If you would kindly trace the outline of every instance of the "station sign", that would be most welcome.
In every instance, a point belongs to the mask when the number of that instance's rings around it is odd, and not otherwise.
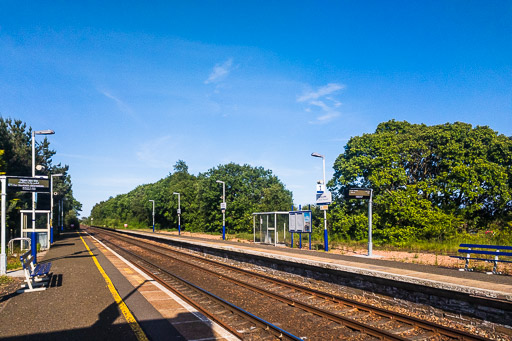
[[[319,205],[328,205],[332,203],[332,193],[329,191],[324,191],[322,192],[317,192],[316,197],[316,204]]]
[[[181,209],[177,209],[177,214],[180,215],[181,213]]]
[[[320,205],[320,210],[327,211],[328,209],[328,205]]]
[[[50,180],[42,178],[22,177],[7,177],[7,189],[9,190],[25,192],[40,192],[38,193],[50,192]]]
[[[352,199],[370,199],[370,198],[372,194],[372,189],[362,188],[350,188],[349,190],[348,188],[347,198]]]
[[[226,210],[226,202],[222,202],[224,203],[221,203],[221,210]]]

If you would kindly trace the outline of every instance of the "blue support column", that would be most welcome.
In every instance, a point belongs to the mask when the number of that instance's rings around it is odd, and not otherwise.
[[[302,246],[302,234],[303,233],[299,232],[299,247],[301,250]]]
[[[324,241],[325,241],[324,245],[324,249],[327,253],[329,251],[328,244],[328,233],[327,229],[324,229]]]
[[[223,223],[223,233],[222,231],[223,235],[223,240],[225,240],[225,226]]]
[[[309,233],[309,250],[311,250],[311,233]]]
[[[155,231],[155,225],[153,223],[153,234]]]
[[[54,240],[53,230],[53,226],[51,226],[50,229],[50,244],[53,244]]]
[[[34,264],[38,263],[37,262],[37,240],[36,235],[37,237],[37,232],[31,232],[31,248],[33,259]]]
[[[178,225],[179,231],[179,235],[181,235],[181,225]]]
[[[291,232],[291,248],[295,247],[294,246],[294,237],[293,239],[294,235],[294,232]]]

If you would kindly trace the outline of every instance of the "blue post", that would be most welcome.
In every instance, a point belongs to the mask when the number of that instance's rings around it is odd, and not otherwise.
[[[181,235],[181,225],[178,225],[179,229],[179,235]]]
[[[294,244],[294,232],[291,232],[291,248],[293,248]],[[292,213],[294,211],[294,207],[292,203],[291,208]]]
[[[329,251],[328,246],[328,233],[327,229],[324,229],[324,239],[325,243],[324,248],[327,253]]]
[[[311,218],[311,230],[309,234],[309,250],[311,250],[311,239],[313,226],[312,217]],[[311,212],[311,204],[309,204],[309,209]]]
[[[225,224],[223,224],[223,240],[225,240]]]
[[[155,231],[155,224],[153,222],[153,234]]]
[[[37,232],[32,232],[31,235],[31,248],[33,259],[34,264],[37,263],[37,239],[36,241]]]
[[[50,229],[50,244],[53,244],[54,240],[53,231],[53,226],[51,226]]]
[[[300,231],[299,233],[299,247],[301,250],[302,246],[302,235]],[[301,205],[299,205],[299,211],[301,211]]]

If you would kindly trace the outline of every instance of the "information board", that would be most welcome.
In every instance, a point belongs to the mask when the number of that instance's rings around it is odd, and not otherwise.
[[[289,212],[289,232],[294,233],[312,233],[312,211],[293,211]]]
[[[289,212],[289,231],[293,233],[296,229],[296,212]]]
[[[50,181],[47,179],[36,178],[26,177],[7,177],[7,186],[8,190],[18,191],[25,192],[50,192]]]
[[[348,190],[347,197],[350,199],[370,199],[372,193],[372,189],[360,188],[352,188]]]

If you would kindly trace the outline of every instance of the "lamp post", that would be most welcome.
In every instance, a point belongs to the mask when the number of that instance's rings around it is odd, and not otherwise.
[[[327,253],[328,249],[328,238],[327,223],[326,210],[324,210],[324,249]],[[316,157],[322,158],[323,164],[323,186],[322,191],[325,191],[326,189],[325,167],[325,156],[315,152],[311,154],[311,156]]]
[[[53,230],[54,230],[53,225],[53,209],[54,205],[53,196],[54,195],[53,188],[53,178],[56,177],[60,177],[64,175],[65,174],[59,173],[57,174],[51,174],[50,179],[51,177],[51,182],[50,187],[51,185],[50,194],[51,201],[50,206],[50,244],[53,244],[54,239]]]
[[[223,216],[223,240],[225,240],[225,215],[226,207],[225,188],[225,183],[224,181],[216,180],[217,183],[221,183],[223,187],[223,192],[222,199],[221,208]]]
[[[31,249],[34,263],[37,263],[37,245],[35,227],[36,217],[35,213],[36,199],[36,192],[32,192],[32,224],[31,245]],[[56,133],[52,130],[46,130],[32,131],[32,177],[35,177],[35,171],[36,167],[35,162],[35,135],[50,135]]]
[[[177,211],[178,217],[178,223],[179,235],[181,235],[181,226],[180,217],[181,213],[180,200],[180,193],[176,192],[173,192],[174,195],[178,195],[178,207]]]
[[[155,232],[155,202],[154,200],[150,200],[148,201],[152,202],[153,206],[152,214],[153,224],[153,232]]]

